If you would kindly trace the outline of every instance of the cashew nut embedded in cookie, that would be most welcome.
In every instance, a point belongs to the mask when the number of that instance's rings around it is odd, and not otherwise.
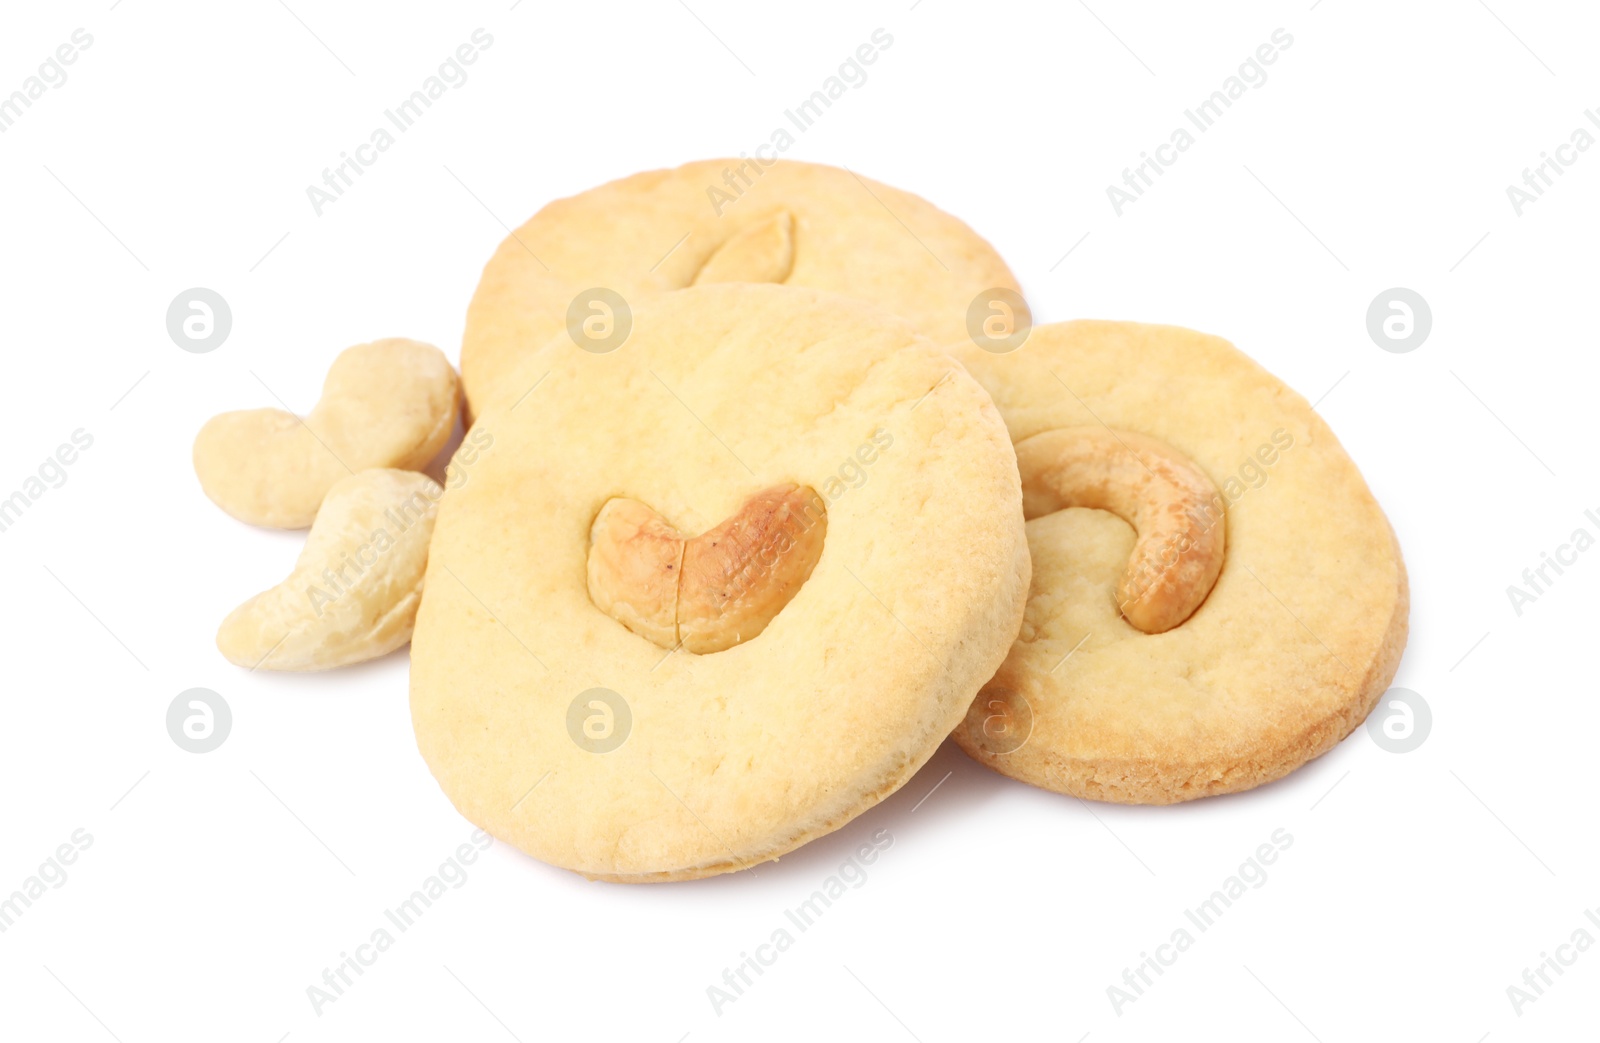
[[[277,528],[303,528],[312,524],[325,495],[338,480],[370,468],[422,469],[438,454],[452,432],[458,411],[459,385],[450,362],[436,347],[407,339],[386,339],[349,348],[337,357],[327,375],[319,403],[304,419],[279,409],[260,409],[220,414],[204,424],[193,445],[193,462],[204,493],[227,513],[245,522]]]
[[[428,476],[412,471],[373,469],[342,479],[327,494],[292,573],[283,582],[241,604],[223,621],[216,638],[219,649],[234,664],[253,669],[306,671],[333,668],[381,656],[409,641],[420,599],[437,504],[444,491]]]
[[[654,510],[634,499],[614,498],[605,503],[591,526],[591,544],[587,563],[588,587],[593,603],[630,630],[664,648],[677,647],[677,600],[686,540]]]
[[[635,499],[615,498],[605,502],[592,525],[587,570],[589,594],[594,604],[633,632],[666,649],[681,646],[696,655],[721,651],[758,636],[807,580],[821,554],[827,528],[824,500],[810,488],[787,484],[760,491],[723,523],[694,538],[685,538],[653,509]]]
[[[704,262],[693,280],[694,285],[728,282],[782,283],[789,277],[793,264],[793,217],[788,211],[780,211],[770,217],[744,228],[726,241]]]
[[[1184,622],[1206,598],[1220,573],[1225,551],[1225,518],[1222,500],[1210,478],[1187,457],[1158,439],[1101,426],[1055,429],[1022,440],[1015,445],[1022,480],[1025,517],[1031,519],[1068,507],[1098,508],[1119,515],[1137,530],[1136,542],[1116,591],[1120,609],[1130,624],[1147,633],[1161,633]]]

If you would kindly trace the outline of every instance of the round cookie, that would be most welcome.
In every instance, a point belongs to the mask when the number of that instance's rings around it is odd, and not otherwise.
[[[901,321],[869,306],[813,290],[734,283],[688,289],[641,301],[626,345],[606,355],[581,351],[563,333],[526,357],[511,378],[520,402],[479,420],[472,433],[478,454],[441,501],[412,648],[411,706],[418,747],[445,793],[469,820],[539,859],[595,878],[630,882],[690,879],[750,867],[837,828],[899,787],[929,758],[1006,655],[1021,622],[1029,571],[1014,450],[992,401],[960,366]]]
[[[1018,284],[999,255],[967,225],[915,196],[833,167],[777,158],[697,161],[674,169],[640,173],[549,204],[507,238],[488,262],[467,313],[460,370],[473,416],[509,407],[522,390],[506,380],[522,359],[570,325],[598,351],[626,332],[627,312],[652,294],[710,282],[768,282],[826,290],[876,304],[902,317],[939,344],[966,336],[968,307],[986,290],[1018,293]]]
[[[1390,526],[1349,456],[1306,401],[1222,339],[1174,327],[1087,321],[1036,327],[1021,350],[994,355],[964,344],[952,349],[993,396],[1018,447],[1034,570],[1022,635],[953,736],[968,754],[1004,774],[1060,793],[1119,803],[1161,804],[1244,790],[1281,777],[1334,746],[1361,722],[1392,679],[1407,635],[1408,590],[1405,569]],[[1126,503],[1096,510],[1140,482],[1145,510],[1136,535]],[[1165,598],[1174,603],[1166,618],[1146,623],[1132,607]],[[1163,468],[1185,465],[1198,485],[1178,492]],[[1186,585],[1199,608],[1171,597]],[[1210,586],[1204,563],[1212,555],[1220,565]],[[1103,448],[1098,465],[1084,453],[1097,439]]]

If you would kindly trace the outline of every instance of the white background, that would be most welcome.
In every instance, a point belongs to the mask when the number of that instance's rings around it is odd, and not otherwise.
[[[1592,49],[1600,19],[1580,3],[1320,1],[1229,4],[861,2],[831,4],[458,2],[447,5],[103,2],[7,5],[0,33],[0,94],[9,93],[80,26],[95,42],[0,139],[1,495],[10,495],[79,427],[94,444],[0,541],[5,645],[0,894],[19,886],[77,828],[94,843],[0,939],[0,1036],[22,1040],[615,1039],[619,1040],[1312,1039],[1546,1040],[1594,1037],[1600,951],[1587,952],[1519,1016],[1506,991],[1600,907],[1591,775],[1600,723],[1593,655],[1600,552],[1588,552],[1518,617],[1505,590],[1600,509],[1594,458],[1596,149],[1518,216],[1505,191],[1600,106]],[[222,661],[211,640],[225,612],[286,574],[303,537],[236,524],[203,498],[188,462],[193,433],[216,411],[273,404],[263,384],[306,411],[339,348],[389,334],[429,340],[456,357],[465,307],[482,264],[506,231],[550,200],[635,171],[754,149],[879,26],[894,44],[785,156],[837,163],[924,196],[987,235],[1020,276],[1041,322],[1083,316],[1174,322],[1225,335],[1313,401],[1359,463],[1398,531],[1412,579],[1412,636],[1396,680],[1431,704],[1433,732],[1415,753],[1386,754],[1361,730],[1321,760],[1258,792],[1168,809],[1088,805],[990,775],[948,745],[905,789],[840,832],[754,874],[643,888],[590,883],[498,844],[338,1001],[316,1014],[305,992],[470,835],[416,755],[407,712],[407,654],[323,676],[249,674]],[[304,191],[480,26],[494,46],[338,203],[316,217]],[[1281,26],[1294,45],[1140,201],[1115,215],[1106,188]],[[705,992],[876,829],[895,838],[868,876],[719,1016]],[[1120,1015],[1106,992],[1280,827],[1295,839],[1267,876]],[[193,285],[218,290],[234,311],[231,338],[210,355],[180,352],[165,330],[168,302]],[[194,685],[217,690],[233,708],[233,733],[215,753],[185,753],[166,734],[167,704]],[[1365,329],[1369,302],[1398,285],[1431,303],[1432,335],[1408,355],[1379,350]]]

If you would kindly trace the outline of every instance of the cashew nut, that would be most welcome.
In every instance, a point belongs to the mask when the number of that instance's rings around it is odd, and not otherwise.
[[[605,503],[592,524],[587,570],[589,593],[595,605],[629,629],[661,647],[674,648],[677,644],[677,601],[686,540],[655,511],[637,500],[615,497]]]
[[[351,347],[337,357],[327,375],[319,403],[304,419],[279,409],[259,409],[218,414],[203,426],[194,443],[193,462],[205,495],[232,516],[246,522],[276,528],[304,528],[312,523],[327,492],[341,478],[372,468],[422,469],[438,454],[451,434],[458,411],[459,391],[455,372],[444,355],[431,345],[404,339],[388,339]]]
[[[328,492],[293,571],[282,583],[247,600],[224,619],[216,637],[218,648],[230,662],[253,669],[308,671],[347,665],[384,655],[410,640],[421,593],[429,543],[442,488],[424,474],[406,470],[372,469],[341,479]]]
[[[767,219],[748,226],[723,243],[703,264],[693,280],[694,285],[729,282],[783,283],[789,276],[793,265],[793,217],[788,211],[780,211]]]
[[[587,572],[592,603],[629,629],[665,649],[681,646],[696,655],[725,650],[759,635],[807,580],[821,554],[826,530],[825,502],[810,488],[787,484],[760,491],[723,523],[697,537],[685,538],[653,509],[636,500],[614,497],[601,508],[592,526]]]
[[[1223,502],[1210,478],[1185,456],[1159,439],[1103,427],[1075,427],[1044,432],[1017,442],[1016,449],[1023,488],[1025,517],[1031,519],[1068,507],[1098,508],[1118,515],[1135,528],[1137,539],[1117,589],[1118,606],[1129,623],[1147,633],[1161,633],[1185,622],[1206,598],[1220,573],[1225,551],[1225,515]]]

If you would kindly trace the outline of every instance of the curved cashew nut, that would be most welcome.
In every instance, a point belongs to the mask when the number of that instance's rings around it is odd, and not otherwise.
[[[1161,633],[1185,622],[1206,598],[1220,573],[1225,551],[1225,506],[1214,484],[1196,464],[1167,444],[1151,437],[1100,427],[1076,427],[1049,431],[1021,440],[1016,447],[1023,488],[1025,517],[1030,519],[1068,507],[1098,508],[1119,515],[1136,529],[1137,540],[1116,592],[1120,610],[1132,625],[1147,633]]]
[[[780,211],[767,219],[745,227],[722,244],[703,264],[693,280],[694,285],[730,282],[781,283],[789,277],[793,264],[793,216],[787,211]]]
[[[723,523],[697,537],[685,538],[654,510],[637,500],[616,497],[602,506],[592,526],[587,571],[589,593],[595,605],[629,629],[663,648],[683,647],[696,655],[721,651],[758,636],[807,580],[820,556],[826,532],[825,502],[811,489],[790,484],[773,487],[756,494]]]
[[[304,671],[343,666],[384,655],[410,640],[420,598],[437,504],[444,491],[428,476],[412,471],[373,469],[342,479],[328,492],[293,571],[283,582],[241,604],[221,623],[216,639],[219,650],[233,663],[249,668]]]
[[[438,454],[451,434],[458,411],[459,391],[456,375],[447,358],[434,346],[405,339],[387,339],[348,348],[337,357],[327,375],[319,403],[304,419],[274,408],[218,414],[202,427],[192,449],[195,469],[205,494],[228,514],[248,523],[281,528],[304,528],[313,522],[324,497],[338,480],[370,468],[422,469]]]

